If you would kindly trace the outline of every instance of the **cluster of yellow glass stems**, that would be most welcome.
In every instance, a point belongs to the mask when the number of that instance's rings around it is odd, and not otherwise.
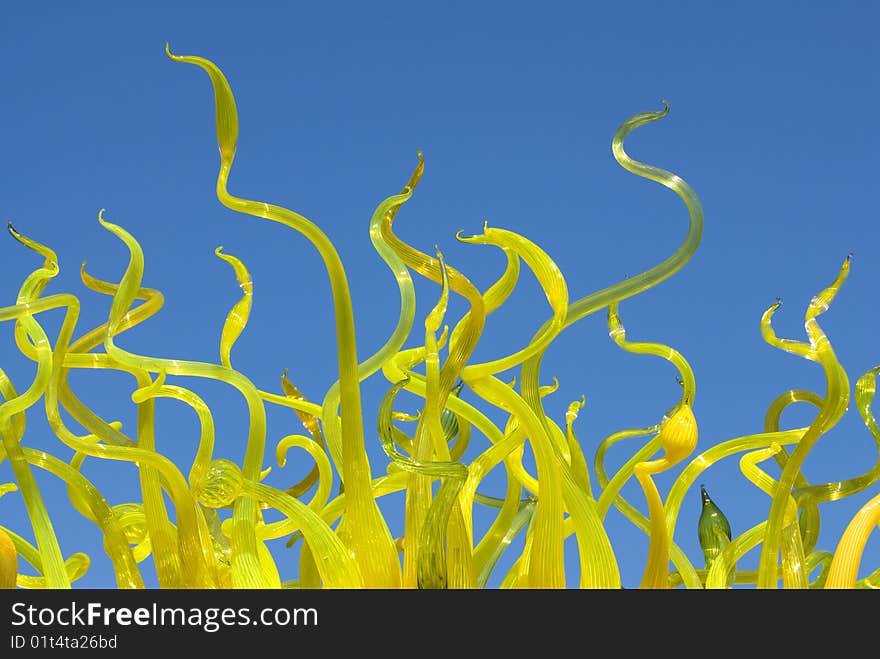
[[[880,496],[873,499],[854,516],[834,553],[816,550],[819,525],[818,504],[862,492],[880,478],[880,459],[865,475],[839,482],[811,486],[799,470],[812,446],[847,410],[850,383],[817,321],[849,273],[849,257],[831,286],[814,297],[805,315],[808,343],[777,338],[770,324],[776,303],[761,318],[761,335],[769,344],[821,364],[826,378],[826,396],[798,389],[781,394],[769,407],[763,432],[714,445],[686,465],[663,501],[651,477],[688,459],[697,445],[694,373],[681,353],[663,344],[627,341],[617,304],[665,280],[684,266],[699,244],[704,223],[700,203],[690,187],[675,174],[631,159],[622,148],[625,137],[635,128],[664,117],[669,109],[632,116],[615,133],[612,151],[621,167],[672,189],[687,205],[690,222],[686,239],[672,256],[645,272],[570,303],[563,274],[544,251],[519,234],[486,226],[481,235],[457,239],[502,249],[508,262],[500,278],[482,294],[438,252],[435,259],[402,242],[392,231],[393,218],[422,178],[423,157],[401,193],[385,199],[374,212],[369,231],[374,247],[395,275],[402,303],[398,325],[384,346],[362,364],[357,362],[352,308],[345,272],[331,241],[311,221],[288,209],[232,196],[226,189],[237,142],[238,119],[232,92],[222,72],[206,58],[172,55],[170,59],[197,65],[209,74],[213,86],[221,164],[216,191],[221,202],[231,209],[284,224],[304,234],[319,250],[330,278],[337,333],[339,378],[319,405],[308,401],[284,373],[281,395],[262,391],[230,364],[231,349],[249,320],[253,286],[245,264],[218,248],[215,254],[232,266],[244,295],[227,316],[220,340],[220,365],[135,355],[115,345],[115,337],[159,311],[162,293],[141,286],[143,255],[137,241],[120,226],[97,219],[129,248],[130,262],[119,284],[101,281],[80,270],[85,286],[113,298],[108,321],[71,343],[80,304],[70,293],[39,297],[59,269],[55,252],[9,228],[14,238],[44,257],[44,264],[24,281],[14,306],[0,308],[0,320],[14,320],[16,346],[38,365],[33,384],[21,394],[0,370],[2,459],[9,458],[17,484],[0,485],[0,495],[20,488],[37,545],[0,526],[0,587],[67,588],[88,569],[89,557],[77,552],[65,561],[30,467],[47,469],[66,483],[72,505],[99,527],[120,588],[144,587],[138,564],[152,554],[160,587],[472,588],[485,586],[496,561],[517,533],[527,526],[524,550],[503,579],[502,587],[565,587],[563,542],[576,534],[582,587],[620,588],[619,569],[603,521],[612,503],[651,538],[641,587],[727,587],[734,583],[753,583],[762,588],[785,588],[880,586],[880,569],[859,581],[859,566],[868,537],[880,519]],[[542,399],[558,386],[538,386],[541,360],[550,342],[570,324],[607,307],[610,336],[624,351],[660,356],[675,365],[683,388],[681,399],[654,427],[622,430],[599,443],[594,466],[600,492],[594,495],[586,460],[572,427],[584,400],[569,405],[564,430],[543,412]],[[706,567],[698,570],[672,540],[681,503],[702,472],[721,459],[740,453],[742,474],[773,498],[767,520],[733,539],[725,518],[704,491],[699,533]],[[488,363],[467,364],[487,319],[514,290],[522,261],[536,275],[553,313],[523,350]],[[214,428],[210,409],[193,391],[165,383],[168,374],[220,379],[240,391],[249,409],[250,425],[243,465],[214,457]],[[118,422],[106,423],[76,398],[66,381],[71,368],[106,368],[129,372],[137,381],[137,440],[125,436]],[[284,437],[275,450],[281,467],[291,446],[306,450],[316,463],[306,479],[284,491],[263,484],[267,402],[292,408],[310,434]],[[156,449],[153,422],[155,398],[174,398],[192,407],[202,424],[199,445],[188,479]],[[131,462],[138,466],[143,502],[111,505],[79,469],[87,456]],[[359,383],[380,370],[392,385],[378,409],[378,436],[391,462],[384,476],[373,478],[366,454]],[[76,453],[70,463],[22,445],[26,410],[42,398],[54,434]],[[415,320],[415,296],[410,269],[441,285],[440,299],[425,320],[424,346],[403,350]],[[303,540],[297,581],[282,583],[266,541],[287,536]],[[880,432],[871,410],[879,366],[861,376],[854,391],[858,409],[880,451]],[[406,490],[404,536],[394,540],[376,502],[379,496]],[[653,435],[609,480],[603,462],[608,448],[624,438]],[[793,402],[808,402],[820,410],[809,427],[780,431],[781,412]],[[510,415],[503,430],[457,395],[462,385]],[[509,476],[503,500],[477,494],[480,480],[502,462]],[[494,505],[499,511],[486,534],[474,545],[473,504]],[[450,332],[442,327],[450,291],[465,297],[471,307]],[[66,310],[54,349],[35,315],[54,307]],[[641,485],[649,507],[647,518],[618,494],[633,475]],[[417,418],[393,411],[394,399],[401,389],[425,398]],[[491,445],[468,465],[461,462],[473,426],[486,436]],[[737,560],[760,543],[762,547],[758,571],[736,571]],[[63,424],[60,406],[91,434],[77,436]],[[520,393],[496,376],[521,366]],[[756,465],[772,456],[782,470],[776,482]],[[533,449],[537,475],[530,475],[522,460],[527,439]],[[260,510],[280,510],[283,520],[267,524]],[[416,421],[413,437],[394,425],[395,420]],[[344,487],[330,500],[334,465]],[[19,555],[40,576],[18,574]],[[176,524],[170,520],[163,493],[173,502]],[[232,516],[222,521],[217,510],[232,508]],[[441,365],[440,350],[448,344],[447,358]],[[298,498],[315,488],[308,504]]]

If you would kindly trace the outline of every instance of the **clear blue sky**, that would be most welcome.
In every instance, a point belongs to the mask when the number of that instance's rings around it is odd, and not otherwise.
[[[23,233],[55,248],[63,269],[46,293],[75,292],[84,305],[77,336],[107,319],[110,299],[85,290],[77,274],[82,260],[94,276],[117,282],[127,262],[125,247],[96,223],[98,209],[137,237],[147,256],[144,283],[165,293],[163,311],[119,340],[122,347],[143,354],[216,362],[222,321],[240,293],[228,265],[213,256],[218,244],[248,264],[256,287],[251,321],[233,351],[233,364],[262,388],[277,392],[284,367],[308,398],[318,401],[336,377],[333,321],[325,272],[313,246],[280,225],[234,214],[221,206],[213,193],[218,164],[210,84],[203,71],[169,62],[162,49],[210,58],[224,70],[237,98],[241,129],[230,189],[235,194],[292,208],[315,221],[335,243],[347,269],[356,317],[359,356],[366,357],[384,342],[398,318],[397,286],[370,244],[367,225],[378,202],[403,187],[421,149],[427,161],[423,182],[394,222],[399,236],[425,252],[438,245],[449,261],[483,290],[503,269],[500,252],[455,242],[454,232],[478,233],[483,221],[524,234],[542,246],[563,270],[573,299],[650,268],[676,249],[688,226],[685,207],[671,191],[623,171],[611,157],[611,137],[622,120],[670,101],[669,117],[635,132],[626,145],[631,156],[676,172],[695,189],[705,209],[705,233],[695,257],[676,277],[620,306],[630,339],[666,342],[683,352],[696,371],[700,448],[761,430],[766,406],[786,388],[825,389],[820,366],[769,348],[758,334],[759,317],[778,295],[785,302],[775,321],[779,335],[803,339],[803,312],[812,295],[831,282],[847,253],[856,252],[850,279],[821,322],[852,381],[879,362],[877,288],[880,277],[876,199],[878,7],[872,2],[808,3],[376,3],[56,3],[6,2],[0,24],[1,152],[0,215]],[[562,386],[545,404],[560,423],[569,401],[587,396],[576,429],[590,463],[598,442],[612,431],[655,423],[680,394],[672,367],[659,359],[625,354],[608,339],[603,312],[566,329],[544,358],[543,380],[557,376]],[[815,483],[852,478],[875,464],[876,449],[854,408],[811,453],[804,472]],[[514,296],[488,323],[474,359],[499,357],[522,346],[550,313],[534,280],[525,274]],[[112,573],[95,527],[72,510],[59,483],[42,472],[37,475],[66,555],[85,550],[94,562],[79,586],[113,587]],[[731,458],[701,478],[738,534],[766,517],[770,499],[744,479]],[[134,433],[131,378],[107,372],[76,372],[69,381],[87,405]],[[248,421],[241,397],[217,383],[179,378],[212,405],[218,429],[217,456],[241,460]],[[158,446],[188,470],[199,432],[193,413],[170,400],[158,403]],[[646,537],[614,510],[606,519],[626,587],[638,585],[647,551]],[[0,243],[0,306],[13,304],[20,283],[39,261],[8,237]],[[115,504],[139,499],[134,468],[89,460],[84,470]],[[879,489],[823,506],[819,548],[832,550],[851,515]],[[35,369],[14,347],[11,322],[0,326],[0,364],[20,390],[29,385]],[[696,529],[700,494],[695,487],[684,505],[675,540],[701,565]],[[39,406],[29,410],[26,443],[68,459],[71,452],[51,435]],[[32,539],[18,493],[0,499],[0,521]],[[301,429],[292,412],[270,408],[268,444]],[[378,374],[363,386],[368,431],[387,382]],[[414,346],[439,289],[420,281]],[[284,488],[308,470],[306,460],[271,473],[268,482]],[[402,496],[383,502],[393,533],[402,532]],[[284,578],[296,577],[296,563],[280,541],[273,545]],[[636,447],[622,443],[608,453],[609,469],[622,464]],[[804,408],[786,413],[784,427],[808,423],[814,411]],[[387,461],[373,437],[369,443],[374,474],[381,474]],[[494,472],[479,491],[501,496],[504,474]],[[862,571],[878,567],[877,537],[869,545]],[[39,318],[53,337],[62,316],[48,312]],[[644,511],[642,491],[634,484],[623,492]],[[488,445],[475,433],[468,459]],[[449,310],[453,323],[466,307],[457,300]],[[149,562],[142,565],[147,582],[156,583]],[[415,411],[418,401],[403,396],[400,404]],[[4,462],[0,482],[13,479]],[[672,479],[657,478],[662,493]]]

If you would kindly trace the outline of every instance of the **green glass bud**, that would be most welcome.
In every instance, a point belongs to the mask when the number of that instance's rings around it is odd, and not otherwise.
[[[698,524],[698,533],[700,545],[704,555],[706,566],[708,569],[715,559],[731,540],[732,534],[728,520],[722,512],[710,498],[704,486],[701,486],[702,509]]]
[[[443,429],[447,443],[453,442],[459,431],[458,421],[455,414],[447,408],[444,408],[441,414],[441,425]],[[460,381],[451,391],[450,396],[458,396],[463,387],[463,381]]]

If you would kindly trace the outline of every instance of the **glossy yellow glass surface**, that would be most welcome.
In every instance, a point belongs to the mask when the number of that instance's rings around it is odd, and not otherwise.
[[[524,534],[522,548],[499,581],[502,588],[621,588],[620,564],[605,521],[612,505],[648,537],[641,588],[727,588],[744,584],[765,588],[877,588],[880,572],[863,551],[880,520],[880,495],[873,496],[855,515],[834,548],[817,549],[821,506],[873,488],[880,477],[880,432],[872,408],[880,365],[858,378],[852,399],[879,452],[876,462],[835,483],[810,483],[801,469],[810,450],[843,416],[850,402],[850,381],[817,319],[829,309],[851,270],[849,256],[830,285],[814,296],[804,315],[806,341],[778,337],[772,325],[779,301],[759,319],[760,334],[767,344],[820,366],[826,391],[790,390],[769,403],[762,433],[709,441],[699,435],[695,374],[682,352],[663,343],[630,340],[619,315],[621,303],[662,283],[684,267],[700,244],[704,218],[699,198],[680,176],[629,157],[623,145],[631,131],[665,118],[670,108],[638,114],[624,121],[612,139],[612,154],[623,169],[672,190],[684,204],[688,222],[684,240],[674,252],[644,272],[574,300],[559,266],[533,239],[487,223],[479,235],[456,235],[475,255],[501,252],[506,264],[492,285],[482,291],[441,253],[427,254],[398,237],[394,221],[423,178],[426,160],[419,151],[407,182],[375,207],[369,226],[370,241],[396,283],[401,308],[396,326],[378,351],[359,362],[348,277],[336,248],[319,226],[293,210],[231,194],[229,184],[238,138],[238,113],[230,84],[215,63],[201,57],[166,52],[173,61],[193,65],[208,75],[213,89],[219,160],[216,193],[220,203],[241,215],[270,220],[303,236],[320,254],[330,286],[335,325],[336,380],[319,399],[310,400],[301,392],[303,374],[281,372],[278,391],[261,391],[233,362],[236,341],[246,331],[255,296],[247,264],[221,247],[216,249],[242,293],[222,324],[216,363],[129,352],[118,345],[118,336],[152,317],[163,306],[162,292],[141,286],[146,256],[132,232],[98,214],[98,223],[115,238],[128,263],[116,282],[101,281],[80,270],[85,288],[110,300],[107,321],[73,341],[81,303],[73,294],[42,294],[60,269],[55,251],[9,226],[9,233],[42,263],[23,279],[14,304],[0,308],[0,320],[13,322],[15,347],[36,365],[32,382],[15,383],[0,369],[0,460],[9,459],[15,483],[0,484],[0,495],[22,497],[31,528],[0,528],[0,588],[70,588],[89,568],[91,559],[80,551],[64,557],[34,472],[39,468],[63,482],[72,507],[99,530],[119,588],[144,588],[140,564],[152,559],[160,588],[483,588],[516,536]],[[604,308],[611,341],[635,359],[661,358],[673,367],[683,391],[664,416],[611,434],[592,448],[578,437],[576,420],[590,405],[587,397],[569,403],[563,419],[546,414],[543,401],[560,386],[540,373],[542,357],[565,329]],[[487,321],[512,295],[523,272],[535,278],[547,304],[535,310],[535,334],[513,351],[478,362],[472,358]],[[738,455],[744,485],[769,496],[767,519],[746,530],[734,529],[698,480],[713,464]],[[127,435],[118,421],[106,421],[77,398],[67,379],[73,369],[106,369],[130,374],[138,424]],[[211,409],[199,395],[175,379],[220,381],[238,393],[248,409],[248,429],[240,463],[216,453],[218,432]],[[156,399],[180,402],[195,414],[200,428],[192,465],[180,466],[166,456],[156,429]],[[140,499],[110,506],[107,495],[80,470],[85,460],[116,460],[137,471]],[[703,556],[695,563],[676,542],[679,513],[686,497],[700,497],[703,512],[685,532],[699,538]],[[25,418],[42,412],[69,460],[29,447]],[[267,409],[273,405],[291,409],[307,434],[288,434],[268,447]],[[297,544],[298,580],[282,582],[278,562],[266,544],[277,537]],[[273,460],[282,468],[295,456],[309,465],[308,475],[282,489],[263,483]],[[360,384],[370,378],[388,380],[373,427],[366,429]],[[394,538],[379,503],[383,496],[402,492],[403,537]],[[793,403],[808,403],[817,413],[805,427],[780,430],[781,412]],[[507,488],[498,499],[478,493],[479,484],[495,469],[504,470]],[[437,285],[422,318],[417,314],[415,277]],[[629,447],[629,458],[610,475],[605,460],[608,448],[620,442]],[[51,339],[39,316],[56,308],[65,312],[59,332]],[[578,580],[567,570],[564,547],[572,535],[577,548]],[[423,401],[415,415],[395,407],[403,391]],[[737,569],[743,554],[760,547],[758,570]],[[377,466],[368,460],[368,441],[380,443],[388,462]],[[493,517],[480,534],[474,524],[476,506]],[[454,296],[468,303],[465,314],[451,318]],[[639,501],[623,498],[624,486],[635,481]],[[773,477],[762,463],[773,460],[780,474]]]

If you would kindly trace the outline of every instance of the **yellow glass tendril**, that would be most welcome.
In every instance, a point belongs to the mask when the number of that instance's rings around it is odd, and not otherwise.
[[[300,234],[321,256],[332,299],[336,371],[333,383],[320,391],[300,363],[271,365],[281,376],[278,390],[260,390],[232,355],[246,328],[256,301],[251,273],[243,261],[219,246],[213,253],[231,268],[241,294],[226,311],[214,364],[126,350],[131,335],[163,307],[164,295],[144,285],[146,255],[132,233],[98,213],[98,225],[118,239],[129,260],[122,273],[105,280],[79,269],[82,285],[109,305],[104,321],[75,338],[81,303],[74,293],[46,293],[61,270],[56,251],[8,226],[11,237],[42,260],[0,312],[0,321],[11,321],[14,347],[34,368],[26,383],[0,369],[0,463],[8,460],[13,482],[0,484],[0,498],[20,500],[28,518],[24,530],[0,518],[0,588],[71,588],[93,567],[93,558],[76,548],[77,537],[59,539],[36,470],[58,479],[72,509],[98,534],[118,589],[148,588],[142,564],[149,561],[161,588],[423,588],[621,588],[620,550],[608,513],[613,506],[643,533],[648,547],[640,588],[726,589],[741,586],[796,589],[880,588],[880,571],[865,550],[880,521],[880,495],[870,491],[880,480],[880,432],[873,408],[880,366],[868,367],[855,383],[852,400],[877,449],[876,461],[826,484],[807,479],[808,458],[817,441],[830,434],[850,406],[850,379],[818,320],[836,299],[853,266],[848,255],[832,282],[813,297],[804,312],[804,339],[780,338],[772,325],[782,301],[769,306],[758,320],[758,333],[768,346],[820,365],[825,392],[791,388],[771,400],[760,426],[697,449],[696,376],[682,353],[666,344],[628,339],[618,308],[682,270],[701,242],[704,219],[700,200],[681,176],[630,157],[623,145],[632,131],[667,117],[670,105],[626,119],[612,136],[612,155],[624,170],[670,189],[685,203],[688,231],[676,250],[640,274],[578,297],[549,252],[523,234],[485,222],[477,235],[454,234],[478,259],[498,249],[505,259],[488,287],[478,286],[463,264],[451,264],[435,244],[433,253],[401,239],[394,223],[425,175],[425,158],[420,150],[405,185],[378,199],[366,227],[377,256],[391,270],[399,299],[396,324],[383,342],[358,360],[354,313],[346,270],[334,243],[318,224],[291,209],[232,195],[228,186],[239,138],[239,117],[231,86],[218,66],[204,57],[176,55],[165,45],[170,60],[194,65],[209,76],[220,161],[215,190],[220,205],[244,215],[270,220]],[[559,379],[542,377],[541,366],[564,330],[605,308],[610,339],[627,354],[658,356],[674,367],[682,393],[666,413],[638,427],[627,423],[592,446],[593,398]],[[710,467],[736,455],[746,487],[757,487],[770,498],[767,517],[743,530],[727,518],[700,481]],[[535,279],[548,305],[534,307],[531,339],[500,355],[485,332],[518,289],[522,273]],[[79,398],[71,372],[126,373],[133,423],[100,415]],[[207,378],[237,391],[248,430],[236,439],[196,387]],[[822,546],[820,509],[864,491],[870,494],[831,549]],[[161,430],[162,399],[180,402],[195,416],[199,431],[189,438]],[[120,498],[88,468],[119,463],[136,472],[137,494]],[[700,563],[686,553],[679,522],[688,497],[702,504],[689,533],[700,542]],[[32,446],[30,418],[43,413],[58,448]],[[783,429],[782,416],[794,403],[806,403],[816,416],[803,427]],[[365,422],[363,386],[382,385],[375,425]],[[439,287],[417,330],[416,283]],[[296,461],[300,478],[275,487],[272,459],[282,468]],[[268,412],[280,410],[299,427],[270,435]],[[170,458],[170,442],[193,445],[192,464],[179,464]],[[393,538],[388,508],[396,502],[403,533]],[[742,569],[742,558],[753,549],[760,552],[757,569]],[[621,465],[609,470],[609,452],[628,448]],[[46,313],[64,314],[60,326],[46,321]],[[568,542],[575,543],[577,558],[565,558]],[[626,486],[639,487],[644,499],[631,497]],[[637,392],[621,392],[630,409]],[[381,448],[378,470],[371,449]],[[288,549],[273,552],[275,540]]]

